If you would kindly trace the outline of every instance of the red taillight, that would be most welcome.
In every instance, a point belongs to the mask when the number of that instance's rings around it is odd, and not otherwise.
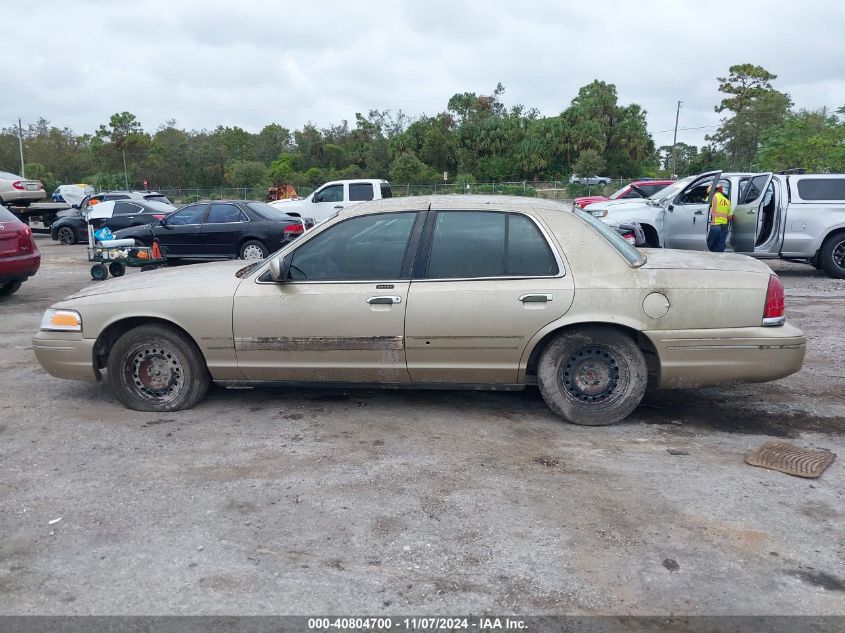
[[[167,216],[164,214],[153,214],[152,218],[153,217],[156,220],[161,220]]]
[[[31,236],[32,232],[29,227],[25,227],[19,231],[18,246],[18,251],[22,253],[28,253],[33,251],[34,243]]]
[[[785,297],[783,284],[777,275],[771,275],[769,279],[762,323],[765,326],[773,326],[782,325],[785,321]]]
[[[11,184],[13,188],[21,191],[25,190],[25,188],[21,181],[15,181]]]
[[[304,228],[302,224],[297,223],[295,224],[290,224],[285,228],[284,233],[288,235],[293,234],[301,234],[304,232]]]

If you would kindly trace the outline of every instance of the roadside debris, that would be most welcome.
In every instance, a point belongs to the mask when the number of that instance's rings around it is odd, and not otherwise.
[[[783,441],[769,441],[753,452],[746,456],[745,460],[749,465],[761,467],[804,478],[818,478],[835,460],[836,454],[827,450],[816,450],[804,448]]]
[[[687,456],[691,454],[686,450],[671,448],[666,448],[667,452],[671,455],[676,456]]]
[[[63,517],[59,517],[48,521],[49,526],[50,525],[54,525],[62,521]]]

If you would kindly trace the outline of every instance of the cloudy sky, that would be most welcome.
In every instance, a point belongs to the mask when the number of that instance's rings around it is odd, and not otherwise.
[[[799,108],[839,107],[845,103],[845,3],[815,0],[798,3],[743,1],[538,2],[434,0],[422,2],[214,0],[31,0],[14,4],[13,20],[6,24],[0,58],[0,128],[45,117],[55,125],[71,127],[75,132],[92,132],[114,112],[131,111],[150,132],[171,117],[187,129],[214,128],[218,123],[257,131],[272,121],[295,129],[310,121],[323,128],[375,108],[401,110],[412,117],[443,111],[451,94],[467,91],[488,95],[499,81],[507,88],[503,102],[538,108],[543,115],[555,115],[566,108],[581,86],[595,79],[616,83],[622,103],[639,102],[648,112],[649,127],[658,145],[671,144],[676,102],[682,100],[679,140],[698,145],[719,122],[712,108],[719,100],[716,77],[727,73],[731,64],[747,62],[761,65],[779,76],[774,86],[790,94]]]

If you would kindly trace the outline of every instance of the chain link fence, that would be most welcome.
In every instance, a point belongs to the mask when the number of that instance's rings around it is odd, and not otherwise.
[[[608,195],[629,182],[631,179],[616,179],[606,186],[572,184],[565,180],[474,183],[431,183],[413,184],[390,183],[394,197],[432,195],[463,194],[494,195],[509,195],[535,197],[565,201],[584,195]],[[266,200],[267,189],[263,187],[234,188],[230,187],[200,188],[176,188],[157,189],[177,205],[203,200]],[[302,198],[309,195],[317,188],[310,185],[294,185],[297,192]]]

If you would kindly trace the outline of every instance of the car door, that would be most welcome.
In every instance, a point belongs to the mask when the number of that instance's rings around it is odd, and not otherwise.
[[[714,185],[718,182],[721,175],[720,171],[704,173],[696,178],[673,199],[665,208],[663,219],[664,247],[671,248],[693,250],[706,250],[706,237],[708,228],[709,208],[709,202],[715,189]],[[721,180],[722,185],[731,186],[728,180]],[[709,194],[707,190],[708,186],[712,187]]]
[[[313,218],[318,222],[323,221],[344,208],[346,199],[343,183],[328,184],[316,192],[309,198],[310,202],[307,206],[304,216]]]
[[[169,257],[199,257],[203,256],[201,248],[201,230],[208,207],[208,203],[198,203],[183,208],[171,214],[156,225],[154,231],[155,237],[160,246],[166,247],[165,255]]]
[[[136,224],[143,224],[143,221],[136,222],[136,218],[140,216],[143,212],[143,208],[134,203],[127,201],[116,201],[114,205],[113,217],[108,220],[106,224],[113,232],[119,230],[133,226]]]
[[[520,359],[531,337],[543,327],[566,313],[574,297],[573,279],[565,272],[562,260],[535,219],[526,214],[485,211],[431,210],[429,215],[419,261],[410,287],[405,330],[407,364],[412,383],[512,384],[517,382]]]
[[[750,254],[754,253],[760,215],[760,210],[766,192],[774,175],[770,172],[751,175],[746,187],[742,188],[738,203],[734,208],[729,245],[734,252]]]
[[[202,242],[200,247],[204,255],[215,258],[236,258],[238,254],[238,243],[249,221],[248,217],[237,205],[230,203],[210,203],[207,215],[202,228]]]
[[[411,266],[422,228],[422,217],[416,210],[396,213],[363,215],[345,219],[302,239],[295,249],[286,253],[290,274],[284,282],[274,282],[267,272],[241,284],[236,293],[233,314],[234,341],[239,368],[247,380],[264,380],[405,383],[409,381],[405,358],[404,329]]]

